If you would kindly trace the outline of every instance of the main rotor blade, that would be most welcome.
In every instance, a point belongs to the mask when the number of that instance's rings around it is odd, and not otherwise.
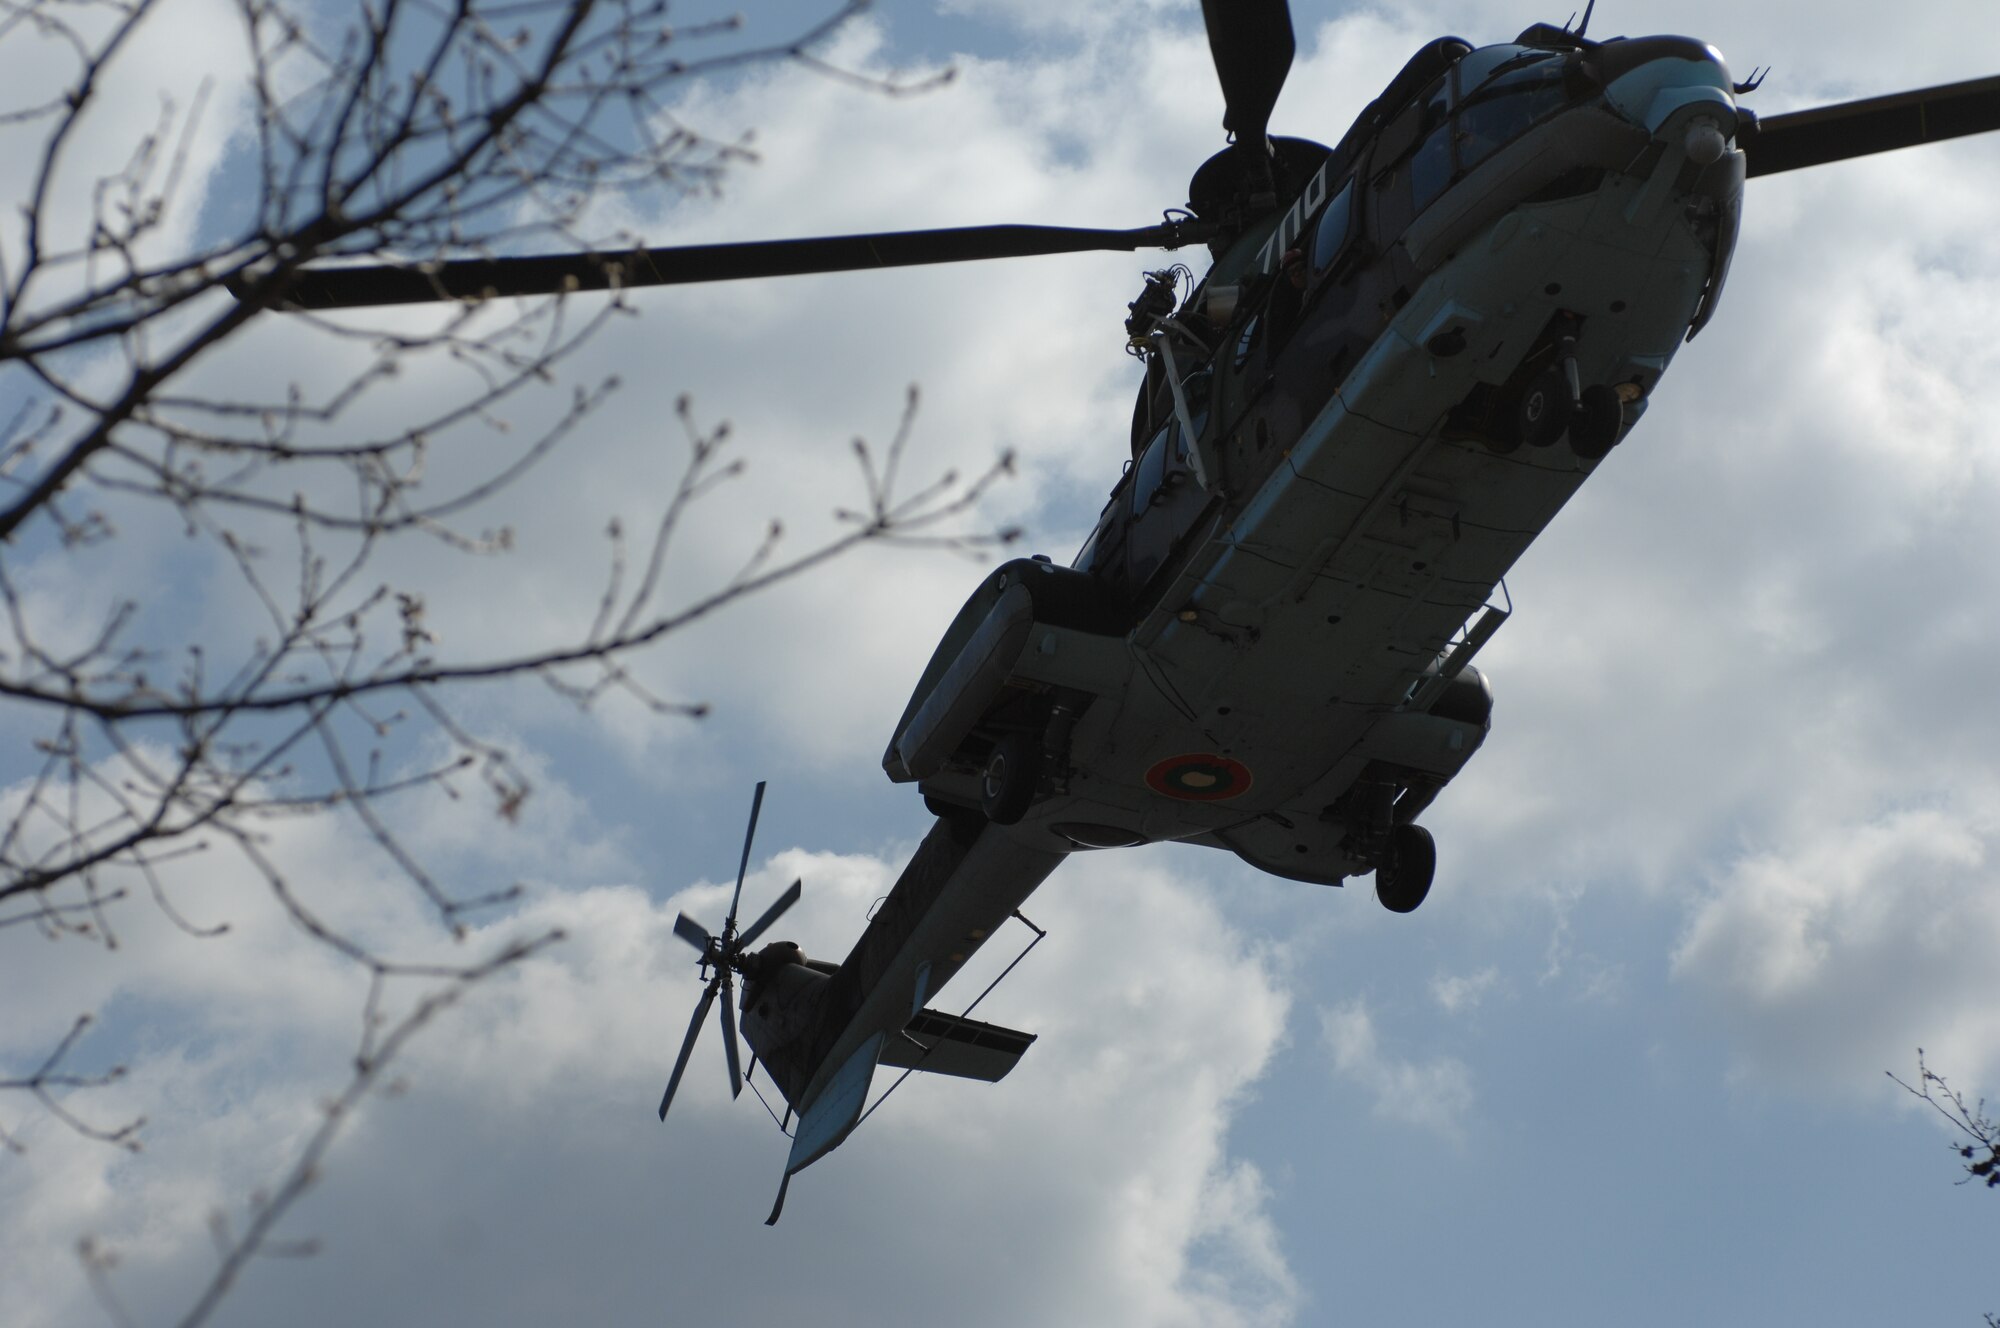
[[[800,899],[802,892],[802,880],[795,880],[785,893],[736,940],[736,949],[740,952],[754,942],[771,925]]]
[[[767,781],[760,781],[756,784],[734,892],[725,925],[725,937],[734,938],[736,916],[742,888]]]
[[[1747,174],[1751,178],[2000,129],[2000,76],[1996,76],[1816,108],[1761,120],[1754,129],[1738,137],[1747,158]]]
[[[733,981],[727,968],[721,972],[722,999],[718,1012],[724,1035],[725,1050],[732,1090],[732,1098],[740,1096],[742,1082],[733,997]]]
[[[659,1118],[663,1121],[688,1063],[710,1006],[714,1001],[727,970],[710,981],[695,1011],[658,1111]]]
[[[1242,142],[1261,144],[1266,135],[1271,114],[1295,55],[1295,41],[1287,0],[1201,0],[1209,42],[1225,102],[1224,126]]]
[[[675,934],[692,946],[706,954],[712,939],[711,934],[697,922],[683,911],[678,916],[673,928]]]
[[[446,261],[440,263],[303,268],[294,274],[280,301],[291,308],[315,309],[691,283],[1101,250],[1171,249],[1208,239],[1214,227],[1180,221],[1128,230],[1018,225],[999,225],[634,250],[621,253],[564,254]],[[240,297],[250,285],[239,279],[229,288]]]

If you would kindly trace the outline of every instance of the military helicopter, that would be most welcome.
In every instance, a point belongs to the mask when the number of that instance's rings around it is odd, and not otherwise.
[[[891,781],[916,784],[936,823],[843,962],[809,959],[790,941],[749,949],[801,895],[798,883],[741,932],[736,911],[764,790],[757,786],[733,903],[718,936],[683,914],[675,931],[697,949],[706,985],[659,1108],[664,1118],[716,997],[733,1091],[743,1084],[732,995],[742,977],[740,1029],[798,1121],[780,1190],[856,1128],[878,1065],[997,1081],[1035,1039],[925,1006],[1069,853],[1171,841],[1221,848],[1276,876],[1330,885],[1371,874],[1381,904],[1408,913],[1427,897],[1438,855],[1419,818],[1489,734],[1494,692],[1472,660],[1510,615],[1502,576],[1645,412],[1677,349],[1710,322],[1726,285],[1749,178],[2000,128],[2000,77],[1757,118],[1716,49],[1686,36],[1590,39],[1588,25],[1537,24],[1499,46],[1441,37],[1417,52],[1333,147],[1267,132],[1295,47],[1286,0],[1202,0],[1233,142],[1194,173],[1187,208],[1138,230],[992,226],[632,251],[300,270],[284,275],[283,300],[310,308],[612,288],[1071,252],[1207,246],[1214,261],[1202,278],[1179,266],[1151,272],[1128,310],[1128,348],[1145,362],[1126,464],[1087,543],[1067,567],[1041,557],[1010,561],[982,580],[937,647],[889,740],[882,764]]]

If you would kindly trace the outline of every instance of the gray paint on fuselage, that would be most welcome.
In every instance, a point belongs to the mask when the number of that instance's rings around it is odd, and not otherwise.
[[[1737,217],[1726,209],[1716,235],[1697,235],[1685,206],[1718,198],[1741,171],[1733,153],[1709,172],[1693,170],[1671,140],[1635,153],[1631,130],[1606,125],[1604,111],[1579,106],[1532,132],[1603,176],[1573,196],[1523,204],[1507,192],[1536,175],[1533,145],[1495,157],[1448,189],[1403,235],[1368,237],[1374,257],[1307,290],[1287,336],[1254,338],[1237,364],[1253,308],[1219,331],[1209,428],[1221,506],[1195,518],[1149,586],[1118,583],[1129,571],[1123,554],[1090,564],[1114,592],[1147,598],[1131,632],[1079,648],[1071,633],[1030,630],[1010,674],[1025,689],[1059,686],[1084,702],[1049,794],[1016,825],[964,831],[941,819],[824,993],[814,1037],[785,1054],[788,1098],[809,1104],[831,1071],[878,1032],[896,1030],[1072,849],[1054,826],[1076,820],[1231,849],[1271,872],[1331,882],[1372,868],[1345,824],[1327,815],[1371,768],[1415,772],[1414,801],[1425,804],[1484,740],[1487,724],[1412,713],[1406,700],[1528,545],[1596,467],[1563,446],[1506,453],[1442,432],[1449,413],[1476,389],[1509,383],[1558,313],[1578,316],[1576,354],[1584,383],[1656,385],[1717,274],[1716,249]],[[1151,791],[1144,776],[1164,756],[1214,751],[1251,767],[1251,786],[1226,802],[1179,801]],[[1211,285],[1252,277],[1284,213],[1239,238],[1210,273]],[[946,802],[977,805],[977,770],[952,761],[920,787]],[[1425,347],[1454,328],[1465,335],[1460,353],[1434,356]],[[1591,130],[1565,139],[1565,116]],[[1131,478],[1113,491],[1114,514]]]

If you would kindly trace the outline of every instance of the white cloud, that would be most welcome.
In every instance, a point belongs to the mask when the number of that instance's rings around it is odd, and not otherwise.
[[[1287,1003],[1256,956],[1199,890],[1136,858],[1075,861],[1029,911],[1052,935],[979,1013],[1041,1033],[1041,1041],[1002,1086],[914,1079],[853,1142],[796,1180],[786,1221],[774,1235],[758,1226],[782,1165],[783,1146],[751,1101],[728,1102],[714,1030],[708,1029],[665,1130],[651,1114],[697,991],[691,954],[669,931],[678,909],[715,922],[733,883],[697,884],[663,901],[630,886],[555,887],[457,945],[434,939],[406,882],[366,866],[366,842],[325,817],[280,825],[265,850],[337,918],[395,938],[398,958],[477,956],[509,937],[560,927],[569,939],[478,990],[430,1029],[398,1068],[407,1092],[370,1101],[280,1238],[322,1240],[317,1260],[264,1264],[235,1291],[224,1321],[342,1322],[381,1316],[541,1323],[558,1308],[631,1318],[708,1287],[745,1313],[772,1316],[824,1292],[827,1268],[901,1270],[882,1290],[911,1304],[952,1302],[963,1322],[1280,1323],[1298,1298],[1261,1175],[1228,1148],[1227,1128],[1282,1036]],[[8,1045],[29,1049],[78,1000],[100,1001],[132,1074],[72,1103],[94,1119],[146,1112],[146,1152],[130,1158],[40,1120],[5,1171],[0,1241],[26,1275],[9,1279],[0,1312],[9,1325],[67,1324],[94,1313],[72,1246],[86,1232],[119,1254],[113,1285],[129,1305],[181,1306],[211,1266],[207,1214],[241,1215],[249,1193],[272,1182],[343,1075],[365,978],[285,921],[248,869],[210,862],[165,872],[177,899],[198,888],[237,925],[227,937],[196,941],[138,909],[116,954],[5,933],[9,969],[39,998],[8,1007]],[[780,930],[834,957],[896,872],[895,861],[787,850],[756,864],[743,896],[753,910],[798,875],[807,893]],[[555,816],[536,827],[538,858],[588,852],[589,823]],[[883,1312],[876,1298],[840,1296],[824,1308],[832,1322],[868,1322]],[[761,1275],[739,1280],[744,1243],[774,1241]],[[432,837],[443,854],[462,852],[462,828]],[[415,998],[416,982],[397,987],[391,1013]],[[978,991],[969,972],[947,1007]]]
[[[159,192],[179,172],[180,185],[153,226],[139,234],[133,250],[140,263],[157,263],[182,254],[200,219],[203,190],[242,122],[248,97],[249,56],[241,34],[240,12],[224,0],[173,0],[151,6],[111,63],[91,80],[90,101],[66,136],[43,185],[44,146],[58,121],[53,116],[20,114],[56,102],[79,85],[85,72],[72,43],[81,35],[94,47],[108,37],[122,16],[115,7],[67,6],[58,15],[11,23],[0,44],[0,85],[10,122],[0,130],[0,192],[15,202],[0,225],[0,251],[10,283],[19,278],[29,236],[20,207],[44,188],[38,249],[42,258],[83,249],[99,214],[115,226],[121,205],[139,201],[125,190],[131,179],[144,182],[146,197]],[[23,304],[34,310],[77,288],[84,276],[81,263],[45,270]],[[120,270],[107,253],[97,254],[95,281]]]
[[[712,921],[727,887],[693,887],[664,904],[613,882],[687,870],[693,799],[621,828],[585,814],[615,781],[678,792],[717,782],[735,761],[789,762],[813,792],[865,783],[910,682],[983,565],[902,552],[866,556],[754,602],[634,664],[657,692],[719,701],[724,720],[696,731],[607,703],[589,721],[533,688],[465,696],[480,728],[550,745],[524,838],[497,834],[480,798],[426,841],[460,880],[527,873],[556,882],[526,916],[570,925],[576,939],[452,1017],[411,1065],[410,1095],[372,1104],[296,1227],[329,1240],[321,1260],[256,1269],[241,1317],[612,1318],[675,1312],[700,1298],[843,1322],[943,1304],[1009,1322],[1281,1321],[1301,1300],[1289,1253],[1328,1233],[1277,1227],[1280,1204],[1226,1134],[1280,1041],[1287,1000],[1321,1010],[1317,1049],[1381,1116],[1461,1139],[1476,1105],[1497,1114],[1504,1071],[1429,1052],[1453,1009],[1501,1023],[1487,973],[1553,967],[1603,997],[1601,891],[1693,900],[1685,933],[1636,939],[1717,1015],[1708,1029],[1754,1077],[1807,1090],[1880,1080],[1921,1042],[1944,1070],[1992,1075],[1989,761],[2000,740],[1979,662],[1999,655],[1994,418],[1996,278],[1991,147],[1944,147],[1752,186],[1749,229],[1720,318],[1677,362],[1646,421],[1511,578],[1520,612],[1482,658],[1499,690],[1494,738],[1429,816],[1441,839],[1440,887],[1417,924],[1443,939],[1556,907],[1550,948],[1463,960],[1431,990],[1440,1011],[1389,1030],[1316,952],[1275,975],[1196,888],[1157,869],[1215,872],[1216,856],[1097,857],[1069,865],[1027,911],[1056,932],[982,1013],[1044,1034],[1015,1077],[997,1088],[913,1081],[854,1142],[798,1180],[782,1227],[760,1229],[781,1153],[753,1103],[725,1104],[711,1030],[667,1131],[649,1116],[695,992],[667,924],[680,906]],[[853,490],[845,439],[888,435],[910,379],[924,385],[914,470],[973,469],[1012,445],[1026,464],[984,517],[1028,522],[1031,548],[1061,555],[1122,461],[1129,379],[1117,325],[1149,256],[1114,255],[644,294],[577,377],[619,373],[628,385],[562,455],[479,520],[520,530],[519,553],[472,560],[423,544],[392,551],[382,576],[425,594],[446,649],[476,657],[572,629],[598,602],[608,515],[646,527],[674,478],[673,395],[692,388],[704,419],[731,416],[750,475],[695,520],[669,569],[680,589],[714,583],[777,514],[803,544]],[[182,902],[239,926],[235,939],[196,947],[136,912],[115,962],[7,938],[9,1056],[113,991],[93,1047],[128,1040],[140,1075],[99,1102],[153,1116],[153,1150],[127,1164],[45,1128],[1,1170],[8,1249],[33,1255],[8,1290],[51,1321],[94,1318],[69,1251],[79,1230],[117,1238],[133,1303],[167,1305],[201,1266],[201,1215],[267,1177],[347,1052],[358,989],[221,872]],[[717,125],[760,124],[764,157],[711,206],[631,218],[657,242],[1011,220],[1133,226],[1178,200],[1221,115],[1191,7],[1127,6],[1044,29],[1045,5],[1015,7],[1025,31],[1057,35],[1017,60],[968,59],[951,90],[894,103],[814,80],[753,81],[705,101]],[[1966,4],[1913,9],[1886,32],[1861,5],[1600,5],[1597,29],[1712,34],[1738,64],[1778,62],[1764,110],[1980,73],[1961,38],[1990,17]],[[1449,24],[1478,41],[1509,36],[1532,16],[1492,5],[1297,18],[1303,50],[1277,128],[1331,140],[1414,46]],[[798,939],[837,958],[893,863],[796,851],[775,856],[745,890],[750,902],[805,874]],[[177,536],[127,527],[125,548],[48,560],[23,577],[42,604],[100,603]],[[341,837],[286,829],[323,891],[391,927],[418,912]],[[195,377],[278,383],[352,362],[275,318]],[[204,602],[187,635],[214,644],[254,631],[222,581],[198,581]],[[391,422],[441,398],[441,376],[411,372],[363,413]],[[495,436],[436,448],[438,483],[487,465]],[[1273,929],[1365,902],[1312,892],[1267,909]],[[1640,1045],[1667,1036],[1636,1001],[1618,1011]],[[901,822],[852,829],[873,844],[914,831]],[[1419,948],[1405,981],[1450,964]],[[511,408],[518,439],[548,405]],[[842,54],[874,60],[865,27]]]
[[[1974,780],[1927,805],[1842,817],[1837,811],[1773,847],[1736,859],[1703,894],[1673,958],[1673,972],[1714,1006],[1729,1028],[1743,1072],[1761,1078],[1853,1092],[1879,1089],[1881,1070],[1904,1066],[1919,1044],[1960,1084],[1990,1083],[2000,1064],[2000,1019],[1990,994],[1994,957],[2000,950],[2000,902],[1991,865],[2000,830],[1991,815],[1993,788]]]
[[[1371,1094],[1375,1116],[1436,1134],[1453,1142],[1463,1142],[1475,1099],[1471,1069],[1463,1062],[1450,1056],[1406,1060],[1385,1049],[1366,1001],[1356,998],[1320,1011],[1321,1039],[1336,1073]]]
[[[1431,984],[1432,994],[1438,1005],[1449,1015],[1476,1010],[1499,981],[1500,975],[1497,967],[1490,965],[1473,973],[1460,975],[1437,974]]]

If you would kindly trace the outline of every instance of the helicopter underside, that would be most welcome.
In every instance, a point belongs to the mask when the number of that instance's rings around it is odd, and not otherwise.
[[[1271,874],[1328,884],[1381,869],[1393,826],[1410,823],[1477,750],[1487,731],[1490,694],[1468,661],[1506,614],[1490,605],[1501,578],[1601,462],[1566,438],[1544,447],[1511,447],[1490,433],[1477,403],[1509,393],[1561,322],[1582,384],[1634,386],[1623,424],[1630,427],[1711,293],[1717,241],[1698,236],[1685,217],[1684,161],[1664,154],[1645,177],[1612,171],[1588,194],[1516,207],[1474,235],[1424,280],[1255,492],[1196,538],[1152,607],[1126,635],[1111,635],[1037,620],[1022,585],[974,596],[925,677],[884,757],[892,775],[917,781],[943,815],[848,958],[798,1014],[811,1032],[793,1047],[759,1046],[802,1114],[786,1175],[835,1148],[859,1120],[871,1072],[888,1040],[1070,853],[1079,849],[1175,840],[1228,849]],[[980,820],[982,769],[968,754],[996,746],[961,709],[990,716],[1034,694],[1072,701],[1073,723],[1045,763],[1027,806],[1011,824]]]
[[[1476,751],[1487,730],[1486,706],[1463,704],[1469,690],[1485,692],[1468,660],[1506,614],[1491,602],[1502,577],[1599,463],[1564,440],[1552,446],[1499,451],[1468,405],[1502,392],[1559,319],[1575,331],[1574,357],[1582,384],[1627,384],[1629,428],[1699,312],[1715,255],[1685,221],[1684,162],[1666,155],[1647,178],[1611,172],[1592,193],[1515,208],[1466,242],[1418,288],[1277,467],[1227,524],[1200,538],[1153,609],[1121,640],[1034,623],[1007,674],[1007,686],[1087,693],[1053,783],[1008,832],[1021,844],[1049,851],[1171,839],[1227,848],[1269,873],[1331,884],[1375,869],[1389,825],[1410,822]],[[947,802],[978,803],[977,772],[959,764],[926,777],[924,790]],[[1456,676],[1456,702],[1439,703]]]

